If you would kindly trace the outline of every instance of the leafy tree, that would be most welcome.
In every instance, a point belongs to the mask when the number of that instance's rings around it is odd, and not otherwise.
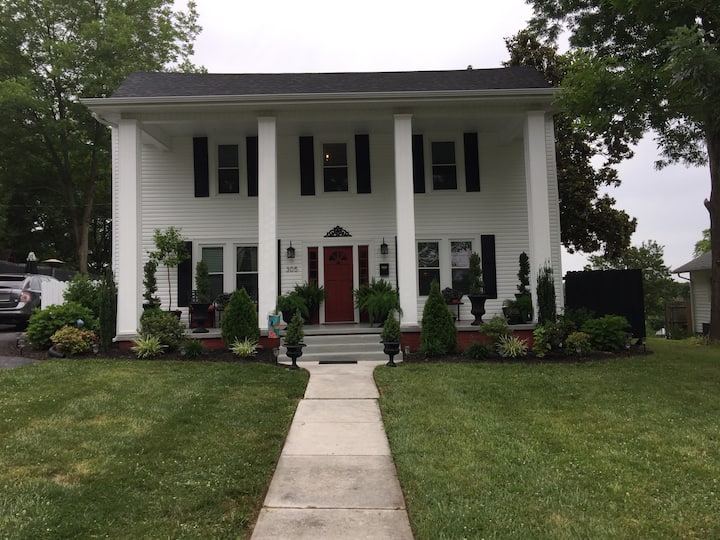
[[[697,241],[694,247],[694,257],[699,257],[705,253],[711,251],[710,229],[703,229],[703,236],[701,240]]]
[[[621,183],[616,171],[607,164],[596,170],[591,161],[598,155],[599,149],[592,144],[594,137],[571,115],[561,112],[554,116],[561,230],[561,241],[569,252],[581,251],[589,253],[601,250],[611,256],[616,256],[630,245],[630,238],[636,227],[636,220],[623,211],[615,208],[616,200],[607,194],[600,196],[597,191],[603,187],[618,187]],[[511,58],[503,64],[509,66],[532,66],[543,74],[552,86],[561,86],[566,75],[569,63],[568,56],[559,54],[556,46],[544,44],[531,31],[523,30],[514,36],[505,40]]]
[[[609,270],[642,269],[645,311],[646,318],[652,327],[657,327],[658,321],[664,321],[666,303],[684,295],[684,285],[672,280],[670,269],[663,261],[663,246],[652,240],[642,243],[640,247],[633,246],[620,256],[612,258],[591,255],[588,259],[592,270]]]
[[[108,129],[93,119],[78,97],[109,97],[126,76],[135,70],[194,69],[188,61],[193,51],[192,43],[199,30],[195,2],[189,1],[185,12],[174,10],[172,0],[139,0],[132,2],[65,0],[0,0],[0,138],[0,204],[1,214],[14,216],[12,220],[0,220],[0,246],[24,253],[29,245],[37,252],[75,262],[82,273],[87,271],[90,245],[95,256],[108,259],[93,262],[97,270],[109,259],[110,185],[110,150]]]
[[[563,105],[572,115],[582,119],[583,124],[604,146],[611,163],[632,156],[631,146],[649,130],[654,130],[661,154],[657,167],[679,162],[691,165],[710,164],[711,194],[705,205],[710,215],[711,249],[714,259],[720,258],[720,106],[720,7],[720,3],[701,0],[631,0],[623,2],[607,2],[599,0],[529,0],[535,15],[530,24],[532,29],[553,40],[564,30],[569,31],[570,45],[576,49],[567,75],[563,81]],[[720,340],[720,265],[713,265],[712,278],[710,338]]]

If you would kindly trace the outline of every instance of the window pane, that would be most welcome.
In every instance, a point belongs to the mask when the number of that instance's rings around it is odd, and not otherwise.
[[[202,260],[207,264],[209,273],[223,273],[223,247],[202,247]]]
[[[431,285],[432,281],[437,281],[439,284],[440,276],[439,269],[421,269],[419,272],[419,293],[421,296],[425,296],[429,295]]]
[[[456,162],[455,157],[455,146],[454,142],[432,142],[432,164],[437,165],[446,164],[455,165]]]
[[[444,190],[457,189],[456,169],[455,165],[433,165],[432,169],[433,173],[433,188],[436,190]]]
[[[257,274],[237,274],[236,286],[238,289],[243,288],[245,289],[252,300],[256,302],[258,301],[258,278]]]
[[[239,169],[221,169],[218,171],[219,189],[219,193],[239,193]]]
[[[236,262],[237,272],[257,272],[258,267],[257,264],[257,247],[237,247],[237,255]]]
[[[218,145],[218,167],[223,168],[239,168],[238,145]]]
[[[348,174],[347,167],[339,167],[335,168],[324,168],[324,190],[327,192],[344,192],[348,191]]]
[[[345,143],[331,143],[323,145],[324,163],[324,167],[347,166],[347,151]]]
[[[439,246],[438,242],[418,242],[418,266],[422,268],[435,267],[435,268],[439,267]]]
[[[472,249],[472,242],[451,242],[451,264],[453,268],[469,268],[469,262]]]
[[[209,276],[210,290],[210,299],[213,300],[223,293],[223,274],[215,274]]]
[[[466,294],[471,290],[469,286],[470,282],[469,269],[452,269],[452,288],[461,291]]]

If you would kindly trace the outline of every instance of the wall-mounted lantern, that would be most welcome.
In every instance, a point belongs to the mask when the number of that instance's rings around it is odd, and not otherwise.
[[[290,246],[287,248],[286,253],[288,259],[294,259],[295,257],[295,248],[292,247],[292,243],[290,240]]]
[[[382,243],[380,247],[380,251],[382,255],[387,255],[389,251],[388,246],[383,237],[383,239]]]

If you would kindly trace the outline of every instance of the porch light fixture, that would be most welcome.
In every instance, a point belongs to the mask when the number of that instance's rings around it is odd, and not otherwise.
[[[295,250],[292,246],[292,242],[290,240],[290,246],[287,248],[286,253],[288,259],[294,259],[295,257]]]
[[[380,251],[382,255],[387,255],[388,253],[388,246],[383,237],[383,241],[380,247]]]

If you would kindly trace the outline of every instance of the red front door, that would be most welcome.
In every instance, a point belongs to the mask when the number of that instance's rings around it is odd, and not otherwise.
[[[353,251],[351,246],[344,246],[340,247],[324,247],[324,287],[326,292],[325,309],[325,322],[354,322],[353,285]]]

